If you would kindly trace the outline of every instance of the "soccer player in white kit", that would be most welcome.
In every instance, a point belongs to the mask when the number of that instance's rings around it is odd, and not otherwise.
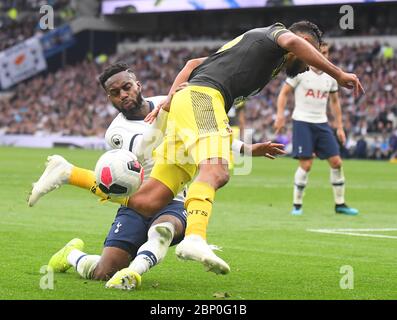
[[[123,205],[119,208],[104,244],[104,248],[101,256],[87,254],[83,251],[84,245],[83,241],[77,238],[73,239],[52,256],[48,264],[54,272],[64,272],[73,266],[83,278],[97,280],[108,280],[106,287],[121,289],[133,289],[140,286],[141,280],[141,275],[163,260],[170,245],[177,244],[182,240],[186,226],[186,212],[184,204],[186,190],[181,190],[171,202],[160,210],[153,217],[145,217],[135,210]],[[168,112],[161,110],[152,126],[143,120],[154,108],[160,108],[164,96],[148,98],[143,98],[141,85],[127,65],[119,62],[108,67],[101,75],[100,81],[114,107],[120,112],[112,122],[106,132],[105,139],[108,145],[115,149],[120,148],[131,151],[136,154],[145,171],[145,182],[149,178],[154,162],[152,152],[162,140],[165,129]],[[96,185],[94,171],[75,166],[59,155],[48,157],[47,167],[39,179],[34,185],[28,201],[29,206],[35,205],[40,198],[63,185],[67,184],[77,186],[88,190],[105,200],[109,199]],[[271,152],[273,148],[283,146],[278,144],[260,143],[249,145],[235,139],[232,146],[234,153],[244,153],[247,149],[252,156],[265,156],[273,158],[266,153]],[[188,62],[184,70],[189,73],[198,59],[193,59]],[[211,251],[217,248],[213,245]]]
[[[64,272],[73,266],[82,278],[96,280],[109,280],[116,272],[125,268],[129,269],[128,277],[121,283],[114,284],[109,282],[105,286],[121,289],[132,289],[140,286],[142,274],[163,260],[168,250],[169,246],[180,242],[184,235],[186,224],[186,212],[184,204],[186,190],[182,190],[169,204],[160,210],[151,218],[144,217],[134,210],[120,205],[113,223],[105,240],[102,255],[92,255],[84,252],[84,242],[77,238],[73,239],[51,257],[48,265],[54,272]],[[166,96],[160,96],[149,98],[143,98],[141,85],[127,65],[122,63],[117,63],[108,67],[100,77],[100,82],[107,92],[114,107],[120,112],[111,123],[105,134],[105,139],[108,145],[114,149],[118,148],[128,150],[136,154],[145,171],[145,181],[149,178],[154,162],[152,155],[152,151],[161,141],[166,126],[167,112],[161,110],[162,116],[157,118],[155,123],[151,125],[144,121],[145,116],[160,105]],[[97,188],[93,171],[75,166],[59,155],[55,155],[48,158],[47,168],[38,181],[34,185],[28,202],[31,207],[44,195],[65,184],[77,186],[88,190],[106,200],[107,196]]]
[[[293,206],[291,214],[300,216],[303,212],[302,208],[304,191],[308,181],[309,172],[313,164],[314,154],[321,159],[327,159],[330,166],[330,181],[332,185],[335,203],[335,212],[339,214],[358,215],[358,210],[347,206],[345,202],[345,181],[339,149],[334,133],[329,125],[326,110],[329,99],[331,110],[334,115],[336,124],[336,135],[341,144],[347,142],[343,126],[341,109],[338,94],[338,83],[327,74],[311,66],[307,72],[300,74],[293,78],[288,78],[280,91],[277,102],[277,114],[274,127],[277,134],[285,125],[285,116],[284,111],[288,99],[288,95],[294,92],[295,100],[295,105],[292,116],[293,122],[293,157],[299,160],[299,165],[296,171],[294,179]],[[329,44],[323,43],[320,48],[322,54],[327,58],[329,57]]]

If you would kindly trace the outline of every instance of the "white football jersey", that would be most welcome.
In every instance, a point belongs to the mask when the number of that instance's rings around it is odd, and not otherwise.
[[[119,113],[112,122],[105,133],[105,139],[108,145],[113,149],[123,149],[128,150],[136,154],[140,153],[137,149],[141,145],[140,141],[144,133],[151,125],[141,120],[129,120],[121,113]],[[141,163],[144,169],[145,181],[149,178],[151,172],[154,165],[154,160],[151,158],[145,160]],[[149,98],[145,98],[145,100],[152,104],[153,109],[167,96],[156,96]],[[173,200],[184,201],[185,199],[186,190],[184,188]]]
[[[329,93],[338,92],[338,85],[336,80],[324,72],[317,73],[311,69],[310,70],[300,74],[293,78],[287,78],[286,83],[294,88],[295,104],[294,110],[292,116],[293,120],[315,123],[324,123],[328,121],[326,111]]]

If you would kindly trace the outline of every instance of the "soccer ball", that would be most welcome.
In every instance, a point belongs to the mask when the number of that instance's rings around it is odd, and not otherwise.
[[[144,175],[144,170],[140,163],[139,163],[135,154],[129,151],[121,149],[116,149],[105,152],[97,161],[95,169],[96,182],[101,191],[110,196],[117,197],[126,197],[131,195],[139,188],[143,181]]]

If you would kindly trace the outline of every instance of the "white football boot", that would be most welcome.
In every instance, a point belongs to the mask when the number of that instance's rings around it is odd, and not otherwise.
[[[69,163],[66,159],[59,155],[52,155],[47,158],[46,168],[41,176],[38,181],[32,184],[33,187],[30,193],[28,200],[28,204],[30,207],[34,206],[41,197],[53,190],[58,188],[64,184],[68,183],[71,173],[73,165]]]
[[[230,268],[227,263],[220,258],[212,251],[218,248],[217,247],[208,245],[206,241],[197,235],[189,235],[184,238],[177,246],[175,252],[178,258],[185,260],[192,260],[197,261],[201,263],[206,267],[206,271],[210,271],[219,274],[226,274],[230,272]]]

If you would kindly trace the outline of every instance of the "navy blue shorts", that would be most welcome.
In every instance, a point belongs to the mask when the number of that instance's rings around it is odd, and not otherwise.
[[[182,223],[184,229],[179,239],[174,239],[171,245],[174,245],[180,242],[183,238],[186,225],[186,211],[184,208],[184,203],[180,201],[173,201],[152,218],[146,218],[128,207],[122,206],[119,208],[117,214],[106,239],[105,238],[104,247],[117,247],[130,253],[134,257],[138,248],[147,241],[147,233],[152,223],[158,218],[163,215],[172,215],[179,219]]]
[[[339,155],[339,147],[335,136],[330,126],[326,123],[312,123],[293,120],[293,150],[292,154],[294,158],[312,158],[314,152],[319,159],[327,159],[333,156]]]

